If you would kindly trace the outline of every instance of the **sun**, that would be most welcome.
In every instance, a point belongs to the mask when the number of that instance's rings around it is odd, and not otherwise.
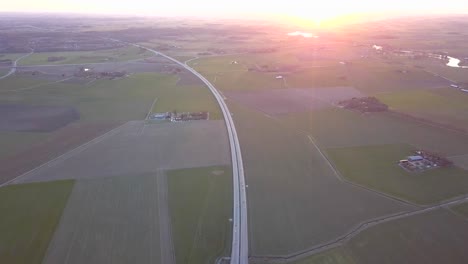
[[[293,10],[290,15],[300,20],[304,20],[304,23],[308,21],[315,24],[320,24],[335,18],[339,16],[341,14],[339,14],[333,10],[330,10],[323,8],[319,9],[314,9],[316,10],[307,9],[303,9]]]
[[[346,21],[345,17],[351,13],[358,12],[357,7],[353,7],[346,5],[343,1],[339,0],[326,0],[326,1],[319,3],[303,5],[294,5],[292,4],[283,8],[281,12],[295,22],[305,26],[330,25],[342,23]]]

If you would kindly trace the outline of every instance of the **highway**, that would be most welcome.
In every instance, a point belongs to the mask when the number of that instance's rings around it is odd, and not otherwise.
[[[157,55],[159,55],[175,63],[191,72],[206,84],[216,99],[222,111],[226,123],[231,153],[233,173],[233,213],[232,248],[230,262],[232,264],[248,264],[248,243],[247,208],[246,186],[244,174],[244,170],[240,146],[236,129],[230,112],[222,96],[218,91],[206,78],[189,66],[175,59],[157,51],[137,44],[126,43],[147,50]],[[109,39],[114,41],[121,42],[120,40],[114,39]]]

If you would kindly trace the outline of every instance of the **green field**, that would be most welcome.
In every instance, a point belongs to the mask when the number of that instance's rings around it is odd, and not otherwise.
[[[460,214],[466,217],[467,219],[468,217],[468,203],[464,202],[466,203],[459,204],[455,206],[451,207],[451,209]]]
[[[0,60],[6,60],[8,59],[13,61],[27,54],[28,53],[3,53],[5,54],[0,54]]]
[[[0,68],[0,77],[1,77],[7,74],[10,70],[9,68]]]
[[[292,263],[297,264],[361,264],[357,262],[347,248],[343,247],[337,247],[337,248],[316,254],[303,260],[298,261]]]
[[[59,221],[73,186],[73,181],[56,181],[58,182],[40,183],[7,186],[0,188],[0,208],[2,215],[0,218],[0,263],[17,264],[25,264],[42,263],[42,261],[55,229]]]
[[[34,89],[22,91],[19,97],[17,93],[8,93],[3,96],[0,102],[48,105],[62,105],[75,107],[79,110],[81,117],[80,122],[113,121],[124,121],[145,118],[155,98],[158,98],[154,110],[161,112],[176,110],[180,112],[187,111],[209,111],[211,119],[221,119],[220,110],[208,88],[197,86],[176,86],[177,76],[151,73],[135,74],[127,78],[118,80],[98,80],[90,85],[85,85],[65,83],[53,83]]]
[[[221,256],[228,256],[230,251],[232,224],[229,220],[232,216],[232,188],[231,188],[232,176],[231,167],[206,167],[169,171],[168,175],[169,199],[176,257],[177,264],[186,263],[192,263],[196,264],[209,263],[214,263],[216,259]]]
[[[424,69],[430,72],[444,77],[449,79],[454,82],[468,82],[468,76],[466,73],[466,69],[462,69],[458,68],[450,67],[445,66],[444,62],[443,62],[439,60],[432,60],[428,61],[424,61],[421,63],[419,63],[420,66],[426,68]]]
[[[335,148],[374,145],[406,143],[415,147],[440,153],[446,156],[450,156],[468,154],[468,137],[463,134],[417,122],[413,120],[404,118],[387,113],[378,113],[362,114],[355,112],[337,108],[331,108],[307,113],[291,114],[282,118],[285,124],[311,133],[315,137],[322,148]]]
[[[160,242],[159,231],[158,198],[155,174],[146,175],[133,175],[129,177],[117,177],[76,181],[68,203],[49,247],[43,263],[126,263],[158,263],[160,259]]]
[[[368,219],[412,209],[407,206],[341,182],[337,178],[325,160],[310,142],[306,135],[301,134],[293,127],[284,125],[280,122],[267,117],[263,114],[243,107],[236,104],[230,103],[229,107],[234,114],[234,119],[242,148],[243,159],[248,186],[247,192],[249,207],[249,244],[251,254],[255,256],[292,254],[331,240],[346,233],[360,223]]]
[[[26,150],[33,144],[42,141],[50,134],[46,133],[22,132],[21,133],[15,132],[0,132],[0,145],[2,146],[0,149],[0,158],[8,156],[13,155],[21,151]]]
[[[448,81],[419,69],[413,67],[409,67],[403,64],[389,64],[377,59],[369,59],[368,61],[358,62],[352,64],[347,67],[348,78],[351,84],[356,88],[368,94],[374,94],[384,92],[403,91],[407,92],[412,90],[419,89],[446,87],[449,85]],[[399,72],[401,71],[408,71],[405,73]]]
[[[244,71],[226,72],[207,73],[209,72],[200,71],[217,89],[224,90],[247,91],[263,89],[275,89],[286,88],[282,80],[275,79],[276,74],[266,73]]]
[[[402,91],[398,92],[381,94],[377,95],[378,98],[392,109],[396,111],[405,113],[434,122],[464,129],[468,131],[468,94],[463,93],[457,89],[449,88],[444,89],[432,90],[424,90]]]
[[[34,86],[48,83],[48,81],[46,80],[31,77],[27,76],[18,76],[12,75],[7,78],[3,79],[0,80],[0,94],[2,99],[4,98],[8,98],[8,96],[12,96],[13,95],[9,94],[13,90],[21,89]],[[18,96],[17,94],[16,97]]]
[[[438,210],[432,212],[418,215],[385,223],[369,228],[352,239],[343,246],[324,252],[300,261],[294,262],[294,264],[372,264],[376,263],[389,264],[399,263],[402,264],[416,264],[420,263],[429,264],[449,263],[454,264],[462,264],[468,262],[468,254],[466,251],[466,242],[468,238],[468,222],[463,218],[456,216],[445,210]]]
[[[293,88],[303,88],[324,87],[345,86],[349,86],[350,83],[348,79],[345,67],[336,63],[336,66],[330,67],[323,67],[311,68],[290,74],[287,75],[286,80],[288,87]]]
[[[236,55],[217,57],[202,58],[191,62],[189,64],[209,79],[218,89],[225,90],[247,90],[270,89],[291,87],[292,88],[324,87],[337,86],[345,86],[349,84],[346,75],[346,68],[336,62],[330,63],[321,63],[325,66],[308,65],[304,63],[300,63],[290,54],[275,53],[270,56],[248,55]],[[300,69],[285,73],[284,71],[274,72],[249,71],[248,69],[264,66],[274,69],[276,67],[286,67],[291,64],[295,67],[301,66]],[[286,76],[286,85],[282,79],[275,79],[279,75]],[[233,60],[239,64],[232,64]]]
[[[154,55],[149,51],[132,46],[128,46],[126,47],[118,48],[114,49],[90,51],[81,51],[59,52],[47,52],[35,53],[23,59],[18,63],[21,65],[32,65],[55,64],[84,64],[89,63],[112,62],[124,61],[145,58]],[[48,57],[65,57],[65,59],[53,62],[48,61]]]
[[[393,145],[383,145],[343,148],[327,149],[327,153],[343,176],[352,181],[376,190],[413,202],[420,204],[429,204],[448,199],[468,192],[468,172],[462,169],[455,167],[433,169],[422,173],[411,173],[404,170],[397,164],[399,160],[403,159],[412,154],[415,149],[409,145],[399,144]]]

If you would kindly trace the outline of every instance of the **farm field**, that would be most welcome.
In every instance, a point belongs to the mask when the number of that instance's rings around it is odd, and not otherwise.
[[[59,181],[47,183],[38,183],[0,187],[0,209],[2,213],[0,220],[0,263],[23,264],[40,264],[46,252],[50,240],[59,221],[74,183],[73,181]]]
[[[39,88],[22,91],[20,96],[15,93],[9,93],[2,97],[0,103],[17,104],[30,104],[73,106],[80,112],[80,122],[126,121],[145,118],[156,96],[159,100],[155,105],[155,111],[171,111],[175,109],[180,112],[187,111],[210,111],[210,119],[221,119],[220,111],[214,99],[207,88],[200,86],[177,86],[177,77],[173,75],[142,73],[133,75],[127,78],[118,80],[98,80],[89,85],[66,83],[52,83]]]
[[[8,13],[0,18],[0,52],[0,60],[26,57],[19,62],[14,74],[0,81],[0,186],[0,210],[0,263],[89,264],[113,263],[212,264],[230,255],[233,225],[233,194],[230,144],[224,120],[217,102],[203,82],[181,66],[149,51],[124,43],[137,43],[166,54],[190,65],[214,85],[228,105],[239,136],[245,173],[248,217],[249,263],[256,264],[362,264],[468,263],[468,132],[467,95],[448,87],[452,84],[468,85],[468,70],[446,67],[447,61],[423,57],[439,52],[462,59],[462,65],[468,65],[467,48],[468,22],[466,15],[410,17],[388,19],[346,16],[347,25],[333,22],[313,23],[308,19],[278,16],[274,21],[231,19],[103,16],[68,14],[37,15]],[[426,150],[448,158],[455,166],[410,174],[396,163],[415,151]],[[339,101],[372,95],[390,106],[389,112],[362,113],[341,108]],[[183,122],[156,120],[156,112],[209,112],[210,120]],[[31,50],[70,50],[66,52],[34,52],[27,54]],[[0,68],[0,77],[10,69],[5,62]],[[118,47],[104,50],[78,51],[87,48]],[[106,37],[122,40],[115,43]]]
[[[345,66],[337,64],[336,62],[336,66],[320,67],[314,67],[289,74],[287,74],[286,79],[287,87],[300,88],[327,87],[345,86],[349,86],[350,83],[347,77],[347,72]]]
[[[202,58],[192,61],[189,64],[215,84],[218,89],[229,91],[248,91],[281,88],[299,88],[322,87],[347,86],[349,83],[346,76],[346,68],[337,62],[320,62],[319,65],[300,63],[295,60],[291,60],[291,54],[274,53],[269,57],[238,55]],[[269,66],[265,72],[257,70],[249,70],[249,68],[261,68]],[[279,75],[285,77],[285,79],[275,79]],[[238,64],[233,64],[234,60]],[[272,71],[267,71],[269,67]]]
[[[104,136],[96,139],[84,146],[67,153],[45,166],[28,173],[13,181],[15,183],[56,180],[67,178],[81,179],[86,178],[94,178],[117,177],[124,175],[138,175],[153,172],[157,169],[176,169],[224,164],[230,164],[227,135],[223,121],[205,121],[174,123],[168,122],[156,124],[147,124],[143,121],[131,121],[109,132]]]
[[[445,77],[453,82],[464,83],[468,82],[468,76],[466,73],[466,69],[462,69],[450,67],[445,66],[443,62],[442,64],[439,60],[432,60],[428,64],[426,60],[425,62],[420,64],[420,66],[424,67],[426,71],[430,72],[429,73]]]
[[[404,264],[408,263],[427,263],[431,264],[446,263],[460,264],[468,262],[468,255],[465,242],[468,238],[468,222],[461,217],[455,215],[443,209],[440,209],[432,212],[409,217],[371,227],[350,240],[344,245],[300,261],[294,262],[294,264],[349,264],[360,263],[365,264],[382,263],[387,264],[400,263]]]
[[[463,168],[468,171],[468,154],[465,155],[453,156],[447,158],[451,161],[457,166],[461,168]]]
[[[415,68],[409,68],[404,65],[390,65],[377,60],[370,60],[364,62],[347,65],[347,75],[351,85],[365,93],[370,95],[383,92],[405,91],[409,91],[417,89],[435,89],[449,86],[450,82],[440,77],[434,75],[423,70]],[[406,73],[400,72],[402,71],[406,71]]]
[[[39,85],[46,84],[49,82],[46,80],[40,79],[29,76],[18,76],[12,75],[8,77],[0,80],[0,94],[2,95],[2,99],[6,96],[12,96],[11,93],[13,90],[22,89],[28,87],[36,86]]]
[[[388,105],[392,109],[396,111],[405,113],[420,118],[428,120],[452,127],[460,128],[468,131],[468,93],[466,95],[457,89],[449,88],[432,90],[419,90],[389,93],[380,94],[376,96],[384,103]]]
[[[266,117],[263,113],[251,110],[230,101],[229,108],[233,111],[242,151],[248,187],[247,193],[249,204],[249,227],[250,251],[253,256],[288,255],[325,243],[346,233],[360,223],[366,220],[413,209],[412,207],[344,183],[339,180],[328,165],[326,161],[314,147],[305,135],[299,134],[294,127],[284,126],[279,121]],[[330,210],[330,208],[340,208],[340,210]]]
[[[7,74],[10,70],[10,68],[0,68],[0,77],[1,77]]]
[[[459,204],[455,206],[451,207],[451,209],[457,213],[458,213],[464,216],[468,219],[468,203],[464,202],[466,203]]]
[[[35,132],[30,133],[24,132],[26,133],[6,132],[0,132],[0,145],[2,146],[0,149],[0,159],[7,156],[11,156],[16,154],[29,148],[33,145],[43,140],[47,137],[47,133],[33,133]]]
[[[232,169],[228,166],[220,166],[216,167],[205,167],[168,171],[169,200],[172,222],[176,259],[176,263],[192,263],[196,264],[209,263],[214,263],[217,258],[221,256],[228,256],[230,253],[232,224],[229,220],[232,216]]]
[[[52,52],[47,52],[35,53],[23,59],[19,63],[19,65],[33,65],[56,64],[76,64],[109,62],[110,61],[115,62],[136,59],[140,59],[153,56],[153,54],[145,50],[133,46],[124,47],[115,49],[104,50],[88,51]],[[55,61],[48,61],[48,57],[64,57],[63,59]]]
[[[0,182],[3,183],[21,175],[64,153],[69,150],[75,148],[84,143],[93,139],[119,125],[119,123],[92,123],[84,124],[74,123],[51,133],[32,133],[30,141],[31,145],[25,145],[28,140],[24,132],[9,133],[9,135],[6,139],[12,140],[4,145],[8,148],[9,152],[4,154],[0,159]]]
[[[434,169],[420,173],[412,173],[406,171],[398,165],[398,161],[407,157],[413,154],[415,149],[411,146],[403,144],[395,144],[393,145],[383,145],[326,149],[328,155],[344,177],[356,183],[418,204],[430,204],[441,201],[464,194],[468,192],[468,171],[456,167],[440,168]]]
[[[83,180],[76,181],[68,203],[42,263],[125,263],[159,263],[160,257],[160,244],[157,188],[155,174],[133,175],[129,177],[119,177]]]
[[[13,61],[27,54],[28,53],[1,53],[0,56],[0,60],[13,60]]]
[[[298,88],[278,89],[255,91],[225,91],[224,93],[228,98],[252,109],[256,109],[270,115],[280,115],[284,114],[310,111],[329,108],[338,103],[339,101],[362,96],[362,93],[352,87],[321,87],[319,88]]]
[[[119,80],[98,80],[89,85],[74,83],[51,83],[32,89],[13,92],[3,93],[0,102],[0,106],[13,106],[26,109],[39,106],[44,110],[48,107],[63,107],[76,110],[79,115],[79,119],[59,129],[57,125],[60,120],[59,116],[50,116],[50,111],[45,111],[41,119],[27,120],[21,118],[21,126],[11,127],[16,123],[8,122],[4,123],[6,129],[0,132],[4,137],[0,140],[6,142],[0,153],[0,164],[6,164],[1,166],[0,171],[3,179],[10,179],[39,165],[44,162],[61,154],[65,151],[84,143],[94,137],[130,120],[144,120],[153,103],[157,97],[153,111],[164,112],[176,110],[180,112],[187,111],[210,111],[210,119],[221,119],[221,113],[214,99],[207,88],[200,86],[179,85],[177,76],[151,73],[133,74],[127,78]],[[12,77],[0,81],[1,87],[10,87],[9,89],[18,89],[34,85],[35,78],[25,77]],[[57,130],[38,133],[24,132],[11,132],[12,128],[19,129],[32,128],[44,125]],[[26,151],[26,143],[32,143],[31,147]],[[83,136],[78,135],[83,132]]]
[[[295,113],[284,116],[281,120],[287,125],[311,133],[323,149],[332,148],[339,148],[372,145],[395,144],[405,143],[414,147],[439,153],[446,156],[452,156],[468,154],[468,137],[461,133],[448,130],[417,122],[411,119],[404,118],[387,113],[373,113],[363,114],[338,108],[332,108],[315,111],[310,113]]]

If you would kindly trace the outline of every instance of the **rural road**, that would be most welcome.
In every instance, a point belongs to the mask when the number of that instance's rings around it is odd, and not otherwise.
[[[17,64],[20,60],[33,54],[34,53],[33,49],[31,52],[16,59],[13,63],[12,67],[8,73],[3,76],[0,77],[0,80],[6,78],[11,75],[15,73],[17,68]]]
[[[195,70],[187,65],[175,59],[157,51],[137,44],[127,43],[127,44],[147,50],[157,55],[159,55],[175,63],[191,72],[206,84],[216,99],[222,111],[226,123],[230,146],[233,171],[233,221],[232,242],[232,246],[230,264],[248,264],[248,237],[247,214],[247,205],[246,188],[243,163],[242,159],[240,146],[232,115],[227,106],[222,96],[218,91],[208,80]],[[124,42],[120,40],[108,38],[110,40],[120,42]]]

